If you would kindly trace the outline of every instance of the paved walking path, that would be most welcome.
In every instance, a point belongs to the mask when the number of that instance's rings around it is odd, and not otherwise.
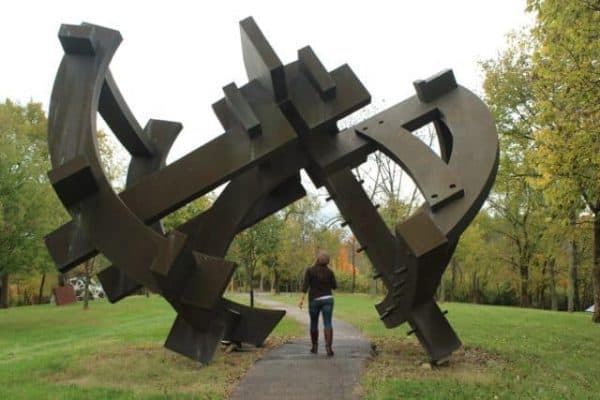
[[[297,307],[265,299],[260,297],[257,301],[266,306],[286,310],[288,315],[306,326],[306,336],[292,341],[270,351],[250,369],[231,396],[231,400],[272,400],[291,400],[300,399],[305,400],[334,399],[338,400],[359,399],[360,395],[359,379],[364,363],[370,355],[370,343],[350,324],[334,319],[333,326],[334,330],[333,349],[336,354],[332,357],[326,357],[322,328],[322,321],[320,321],[319,354],[315,355],[309,352],[310,342],[308,331],[309,318],[306,309],[301,310]]]

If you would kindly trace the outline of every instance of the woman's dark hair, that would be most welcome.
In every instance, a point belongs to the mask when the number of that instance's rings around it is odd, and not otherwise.
[[[320,251],[316,259],[315,264],[316,268],[315,269],[316,274],[319,281],[324,281],[328,278],[329,274],[329,270],[327,267],[330,261],[330,257],[328,253],[324,251]]]
[[[315,262],[315,265],[321,265],[325,266],[329,264],[330,258],[329,254],[328,253],[324,251],[320,251]]]

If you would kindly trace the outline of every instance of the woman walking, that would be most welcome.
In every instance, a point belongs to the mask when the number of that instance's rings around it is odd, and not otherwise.
[[[318,327],[319,314],[322,313],[323,317],[324,333],[327,355],[331,356],[335,355],[332,349],[333,332],[332,325],[332,315],[334,303],[332,290],[337,289],[337,285],[334,273],[328,266],[330,259],[329,255],[325,252],[320,252],[316,260],[315,265],[306,270],[302,287],[302,293],[299,307],[302,309],[306,291],[309,290],[309,301],[310,331],[312,346],[310,351],[315,354],[317,353],[319,332]]]

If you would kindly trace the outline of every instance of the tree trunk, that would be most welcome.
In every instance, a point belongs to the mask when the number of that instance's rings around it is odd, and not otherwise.
[[[456,277],[456,275],[458,267],[456,259],[453,257],[451,261],[451,283],[449,297],[449,301],[453,302],[455,299]]]
[[[83,309],[86,310],[89,308],[90,291],[89,290],[90,281],[93,274],[93,272],[95,257],[94,257],[84,262],[85,279],[84,298],[84,302]]]
[[[594,218],[593,252],[592,278],[593,282],[594,292],[594,306],[595,308],[592,319],[596,323],[600,323],[600,211],[595,213]]]
[[[260,276],[259,287],[260,292],[264,292],[264,274],[261,270]]]
[[[528,265],[521,265],[520,268],[521,286],[521,290],[520,303],[521,307],[529,307],[531,303],[529,295],[529,274]]]
[[[277,294],[279,293],[279,289],[278,274],[276,269],[274,267],[272,272],[271,289],[271,293],[273,294]]]
[[[86,310],[89,308],[89,285],[90,279],[88,274],[86,271],[85,281],[84,296],[84,300],[83,309]]]
[[[351,254],[352,274],[352,288],[351,292],[355,294],[356,282],[356,278],[355,257],[356,252],[355,247],[355,239],[353,235],[351,243]]]
[[[479,302],[479,298],[478,294],[479,288],[479,284],[476,272],[473,272],[471,290],[471,298],[473,303],[478,304]]]
[[[585,279],[583,281],[582,293],[581,296],[581,300],[582,310],[584,309],[586,305],[593,304],[593,296],[591,301],[589,300],[590,296],[589,286]]]
[[[548,262],[550,279],[550,285],[549,285],[551,301],[551,309],[555,311],[558,310],[558,302],[556,290],[556,280],[555,259],[551,258]]]
[[[8,273],[4,273],[1,277],[1,282],[2,288],[1,286],[0,303],[0,308],[8,308],[9,306],[9,275]]]
[[[18,303],[21,299],[21,288],[20,283],[21,282],[17,281],[16,286],[16,299]],[[8,285],[7,286],[8,288]]]
[[[568,288],[567,292],[568,300],[568,312],[577,311],[578,307],[577,275],[577,271],[578,267],[577,265],[576,244],[574,239],[569,239],[567,245],[567,253],[569,266],[568,273]]]
[[[445,302],[446,300],[445,280],[443,276],[442,276],[439,289],[439,298],[440,302]]]
[[[254,306],[254,295],[253,278],[253,274],[251,269],[249,269],[248,274],[249,293],[250,297],[250,307],[253,308]]]
[[[42,304],[42,300],[44,287],[45,283],[46,275],[47,274],[43,273],[39,290],[38,299],[38,304]]]
[[[537,290],[537,307],[544,309],[546,308],[545,298],[547,283],[546,277],[548,268],[548,262],[543,262],[541,270],[541,278]]]

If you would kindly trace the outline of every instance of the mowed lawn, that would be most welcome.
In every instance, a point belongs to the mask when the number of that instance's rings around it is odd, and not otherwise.
[[[226,354],[218,349],[214,362],[203,367],[162,347],[175,315],[169,305],[157,295],[149,298],[135,296],[114,305],[102,302],[91,303],[91,310],[83,311],[80,304],[60,308],[50,305],[14,308],[0,311],[0,399],[162,399],[166,398],[223,399],[266,349]],[[441,304],[466,347],[454,355],[449,366],[430,369],[426,363],[426,355],[413,337],[406,337],[407,327],[387,330],[379,320],[373,306],[379,299],[363,295],[337,294],[334,315],[356,325],[376,344],[377,354],[370,362],[362,381],[365,399],[600,399],[600,326],[591,323],[589,314],[579,313],[571,314],[536,310],[451,303]],[[268,341],[272,346],[291,336],[307,334],[295,321],[285,318]],[[278,295],[273,299],[296,304],[299,295]],[[248,298],[236,296],[239,301]]]
[[[366,399],[596,399],[600,399],[600,325],[591,323],[591,314],[556,312],[521,308],[450,303],[440,304],[441,308],[450,311],[447,316],[463,343],[464,349],[456,353],[448,366],[431,369],[425,362],[427,358],[414,336],[407,337],[408,326],[386,330],[373,307],[379,298],[363,295],[336,294],[334,315],[355,325],[376,344],[377,354],[370,363],[362,382]],[[278,295],[273,299],[296,304],[299,295]]]
[[[162,347],[175,317],[173,309],[159,296],[134,296],[113,305],[103,301],[91,302],[89,311],[83,311],[81,304],[59,307],[47,305],[14,308],[0,311],[0,399],[163,399],[167,398],[188,399],[224,399],[247,369],[271,346],[301,331],[296,321],[285,318],[276,329],[264,348],[226,354],[218,348],[214,362],[205,367],[167,350]]]

